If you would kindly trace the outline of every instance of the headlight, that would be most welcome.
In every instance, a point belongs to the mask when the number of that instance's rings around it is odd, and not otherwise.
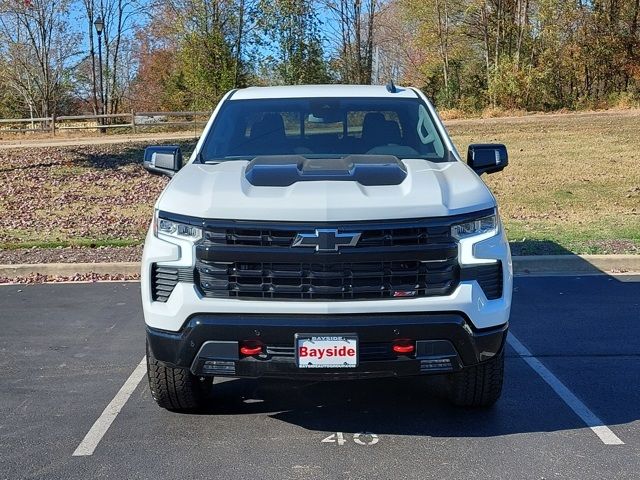
[[[157,211],[154,220],[154,232],[155,236],[164,235],[182,239],[189,240],[194,242],[202,238],[202,229],[199,227],[161,218],[158,217]]]
[[[452,226],[451,231],[452,236],[458,240],[490,232],[496,232],[498,223],[497,215],[494,212],[494,214],[473,220]]]

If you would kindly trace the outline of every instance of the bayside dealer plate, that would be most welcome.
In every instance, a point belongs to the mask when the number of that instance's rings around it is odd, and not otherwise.
[[[295,334],[296,356],[296,360],[299,368],[355,368],[358,364],[358,337],[354,334],[337,335],[327,334]]]

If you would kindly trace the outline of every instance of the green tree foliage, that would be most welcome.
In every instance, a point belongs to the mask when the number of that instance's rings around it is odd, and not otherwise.
[[[470,44],[462,26],[466,4],[461,0],[406,0],[404,4],[407,15],[406,21],[414,24],[416,44],[420,46],[424,56],[418,67],[421,72],[425,77],[425,88],[439,105],[450,107],[459,102],[463,94],[464,85],[461,79],[464,66],[473,61],[473,57],[469,54]]]
[[[414,45],[424,53],[416,68],[421,73],[424,87],[441,106],[474,109],[488,106],[512,109],[544,110],[606,106],[622,99],[637,99],[640,92],[640,34],[638,26],[640,9],[639,0],[602,0],[590,2],[567,2],[563,0],[398,0],[408,22],[415,25]]]
[[[213,107],[223,94],[234,87],[235,73],[231,47],[226,41],[220,29],[215,27],[208,31],[195,31],[188,34],[181,40],[178,54],[179,68],[172,78],[172,86],[178,90],[182,85],[185,89],[185,101],[195,109],[209,109]]]
[[[262,13],[259,23],[262,29],[264,37],[263,44],[270,47],[271,52],[265,60],[270,64],[273,59],[276,63],[271,66],[276,82],[283,84],[309,84],[328,83],[330,78],[323,52],[320,25],[311,0],[261,0],[259,8]]]
[[[156,19],[154,31],[139,35],[142,47],[139,53],[139,63],[134,102],[153,110],[212,109],[226,92],[232,88],[244,85],[247,75],[241,49],[246,48],[253,24],[248,18],[253,12],[253,4],[245,0],[160,0],[155,5],[154,15]]]

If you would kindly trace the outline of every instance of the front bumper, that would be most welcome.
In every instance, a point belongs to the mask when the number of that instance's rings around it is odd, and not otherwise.
[[[503,348],[508,324],[476,331],[463,313],[354,314],[328,315],[302,315],[214,314],[208,313],[192,315],[178,333],[147,327],[147,340],[151,352],[156,359],[170,367],[189,368],[193,374],[201,376],[265,377],[334,379],[367,377],[404,376],[458,371],[467,366],[474,365],[498,354]],[[361,356],[356,368],[316,370],[299,369],[296,365],[293,350],[295,333],[334,334],[354,333],[358,334]],[[260,340],[266,347],[263,355],[240,358],[239,342],[244,340]],[[416,339],[416,352],[409,356],[395,354],[391,349],[391,342],[398,338]]]

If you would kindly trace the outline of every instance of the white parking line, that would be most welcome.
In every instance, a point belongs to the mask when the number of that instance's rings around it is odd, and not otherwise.
[[[625,444],[606,426],[602,420],[598,417],[579,399],[546,367],[510,332],[507,341],[509,344],[518,354],[559,396],[585,423],[600,439],[606,445],[621,445]]]
[[[510,332],[508,336],[507,342],[526,363],[536,372],[606,445],[624,445],[623,441],[618,437],[579,399]],[[146,373],[146,357],[143,358],[115,396],[107,406],[73,453],[72,456],[88,456],[93,454],[97,446],[110,427],[113,422]]]
[[[73,456],[88,456],[93,454],[97,446],[137,386],[146,373],[146,356],[140,362],[115,396],[107,406],[73,453]]]

